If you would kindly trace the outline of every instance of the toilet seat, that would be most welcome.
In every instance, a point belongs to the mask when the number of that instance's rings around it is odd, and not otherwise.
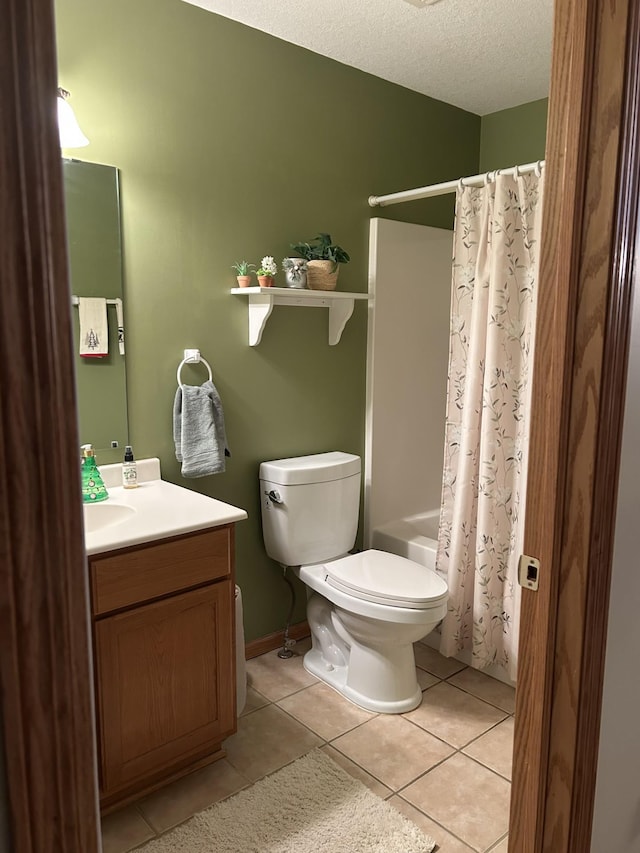
[[[435,571],[403,557],[374,549],[371,549],[324,564],[326,583],[336,589],[355,598],[389,606],[425,610],[441,606],[446,601],[448,594],[447,584]]]

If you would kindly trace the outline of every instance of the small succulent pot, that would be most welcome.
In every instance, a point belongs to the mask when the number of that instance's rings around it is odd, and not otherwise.
[[[257,278],[258,278],[259,286],[264,287],[269,287],[273,286],[273,276],[269,275],[258,275]]]
[[[238,275],[237,277],[238,287],[251,287],[251,275]]]

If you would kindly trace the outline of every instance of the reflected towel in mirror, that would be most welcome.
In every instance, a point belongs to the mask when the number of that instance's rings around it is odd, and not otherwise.
[[[94,298],[80,297],[78,301],[80,330],[79,335],[79,356],[84,357],[96,357],[101,358],[108,355],[108,336],[107,303],[106,298]]]

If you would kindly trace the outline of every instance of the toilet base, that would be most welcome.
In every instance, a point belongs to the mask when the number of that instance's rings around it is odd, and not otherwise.
[[[422,692],[416,680],[415,685],[415,691],[399,699],[391,700],[386,700],[365,695],[347,683],[348,677],[348,665],[342,665],[328,664],[318,649],[313,648],[304,655],[303,664],[307,671],[334,689],[350,701],[363,709],[378,713],[396,714],[408,712],[419,706],[422,700]],[[411,646],[408,650],[415,672],[415,664],[413,656],[413,650]]]

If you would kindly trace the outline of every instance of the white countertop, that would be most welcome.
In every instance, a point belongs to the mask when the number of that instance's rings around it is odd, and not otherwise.
[[[109,485],[113,480],[113,469],[119,469],[120,465],[100,467],[110,495],[108,499],[95,505],[85,505],[85,513],[99,515],[101,506],[122,506],[134,511],[128,512],[123,508],[123,519],[100,528],[85,532],[85,549],[89,555],[162,539],[182,534],[239,521],[248,518],[245,510],[159,479],[140,478],[140,470],[146,467],[139,463],[139,486],[133,489],[125,489],[121,486]]]

